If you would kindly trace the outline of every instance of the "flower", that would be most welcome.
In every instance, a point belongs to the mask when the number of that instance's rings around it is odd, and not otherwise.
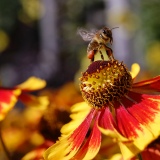
[[[80,89],[85,102],[75,104],[71,109],[72,114],[71,115],[72,121],[62,127],[61,131],[62,135],[56,143],[45,151],[44,156],[45,160],[61,159],[66,160],[73,159],[71,160],[81,159],[86,160],[93,159],[97,154],[100,148],[102,136],[101,133],[112,138],[119,146],[121,152],[124,160],[129,159],[133,157],[140,152],[144,150],[145,147],[159,136],[160,132],[159,123],[160,125],[160,95],[158,95],[160,91],[160,76],[147,80],[135,83],[133,83],[134,78],[131,77],[131,75],[124,64],[116,61],[94,61],[83,74],[80,80]]]
[[[39,97],[29,94],[29,92],[37,91],[38,90],[44,87],[45,87],[46,83],[44,80],[34,77],[30,77],[24,82],[23,83],[16,86],[12,88],[2,87],[0,87],[0,121],[4,119],[6,115],[14,106],[18,100],[18,99],[20,100],[27,105],[36,107],[40,107],[45,108],[48,104],[49,102],[46,96],[39,96]]]

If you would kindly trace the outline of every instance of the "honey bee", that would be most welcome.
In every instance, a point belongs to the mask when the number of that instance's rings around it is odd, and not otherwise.
[[[94,61],[94,57],[97,52],[99,52],[101,56],[101,59],[104,60],[104,57],[101,50],[103,47],[106,51],[107,55],[109,59],[109,60],[113,61],[115,60],[114,58],[112,49],[106,45],[109,43],[112,45],[113,41],[112,33],[112,29],[115,29],[113,28],[111,29],[107,27],[103,27],[102,29],[98,30],[94,30],[90,31],[90,32],[84,29],[78,29],[78,34],[82,37],[84,41],[90,41],[90,42],[87,48],[87,57],[92,60],[90,61],[92,62]],[[117,28],[119,27],[114,27]]]

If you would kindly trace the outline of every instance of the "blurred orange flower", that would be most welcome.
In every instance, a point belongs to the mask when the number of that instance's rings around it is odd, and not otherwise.
[[[12,88],[2,87],[0,87],[0,121],[4,119],[7,113],[13,108],[15,104],[18,100],[18,99],[25,103],[25,104],[35,106],[35,108],[37,104],[39,107],[42,103],[42,106],[46,106],[48,103],[48,101],[46,97],[42,97],[36,98],[38,97],[28,94],[28,92],[30,92],[35,91],[41,89],[45,87],[46,83],[44,80],[34,77],[30,77],[28,80],[23,83]]]
[[[3,120],[8,112],[9,111],[11,110],[17,101],[17,97],[21,94],[21,90],[19,89],[12,89],[2,88],[1,86],[0,91],[0,121]]]
[[[26,154],[22,159],[23,160],[39,160],[43,159],[43,155],[42,157],[44,151],[49,147],[54,144],[53,143],[52,141],[46,141],[41,145],[39,146],[35,149]]]

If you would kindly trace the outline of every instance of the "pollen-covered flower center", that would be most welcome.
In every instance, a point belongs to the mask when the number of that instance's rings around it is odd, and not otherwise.
[[[116,101],[121,99],[121,97],[127,94],[132,85],[132,78],[130,74],[126,68],[123,64],[116,61],[110,62],[112,61],[94,61],[82,75],[80,79],[81,83],[80,84],[80,89],[82,93],[83,98],[90,104],[94,107],[99,108],[101,108],[106,106],[109,104],[113,104],[115,100]]]

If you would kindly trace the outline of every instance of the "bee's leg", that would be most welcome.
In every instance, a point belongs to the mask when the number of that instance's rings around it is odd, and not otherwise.
[[[103,60],[104,62],[104,57],[101,51],[101,49],[103,46],[104,45],[100,45],[98,48],[98,52],[100,53],[102,61]]]
[[[105,45],[105,49],[108,56],[111,61],[114,61],[115,59],[113,55],[113,53],[112,49],[106,46]]]
[[[101,54],[101,58],[104,62],[104,57],[101,51],[102,50],[99,50],[100,56]]]

